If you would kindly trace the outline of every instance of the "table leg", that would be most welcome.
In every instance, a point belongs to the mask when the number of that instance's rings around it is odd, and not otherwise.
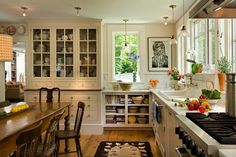
[[[68,115],[64,118],[65,120],[64,127],[65,125],[65,130],[70,130],[70,106],[68,106]],[[65,152],[69,152],[70,151],[69,146],[69,140],[67,139],[65,139]]]

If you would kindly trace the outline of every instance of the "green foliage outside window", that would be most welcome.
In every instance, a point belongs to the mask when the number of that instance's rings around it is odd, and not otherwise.
[[[128,50],[124,50],[123,48],[125,40],[125,36],[120,34],[116,34],[115,37],[115,74],[116,74],[130,73],[137,72],[138,67],[137,60],[133,61],[134,60],[130,59],[130,53],[132,52],[136,55],[138,55],[138,36],[137,34],[133,34],[127,35],[126,42],[130,45],[130,49]]]

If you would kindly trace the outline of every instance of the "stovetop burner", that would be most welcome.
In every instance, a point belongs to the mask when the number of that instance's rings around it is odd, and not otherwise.
[[[236,144],[236,118],[232,117],[229,116],[224,113],[211,113],[204,115],[206,114],[196,113],[186,113],[186,117],[187,117],[201,128],[206,132],[220,143],[223,144]]]

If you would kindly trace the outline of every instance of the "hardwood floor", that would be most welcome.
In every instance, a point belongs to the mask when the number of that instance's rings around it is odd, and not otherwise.
[[[103,135],[82,135],[80,140],[83,154],[83,157],[93,157],[100,142],[103,141],[147,141],[150,143],[153,155],[153,157],[162,157],[159,149],[155,141],[154,135],[152,131],[142,131],[124,130],[120,131],[114,130],[107,130],[105,131],[104,131]],[[71,153],[67,154],[60,154],[59,157],[75,157],[78,155],[75,153]],[[71,150],[75,150],[75,145],[74,141],[70,141],[70,146]],[[60,148],[61,152],[64,148],[64,143],[62,140],[61,145],[62,147]]]

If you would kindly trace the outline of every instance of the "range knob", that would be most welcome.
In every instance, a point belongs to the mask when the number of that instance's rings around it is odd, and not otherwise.
[[[182,139],[182,143],[185,144],[188,142],[186,141],[190,139],[190,137],[186,134],[185,134]]]
[[[176,127],[175,129],[175,133],[177,134],[181,133],[179,132],[183,130],[179,127]]]
[[[180,131],[179,134],[179,139],[182,139],[186,134],[187,136],[187,133],[183,131]]]
[[[202,149],[197,155],[197,157],[207,157],[207,155]]]
[[[189,138],[186,143],[186,147],[187,149],[191,149],[194,145],[193,139],[192,141],[190,138]]]
[[[193,155],[197,155],[199,151],[199,146],[195,144],[194,144],[191,149],[191,154]]]

